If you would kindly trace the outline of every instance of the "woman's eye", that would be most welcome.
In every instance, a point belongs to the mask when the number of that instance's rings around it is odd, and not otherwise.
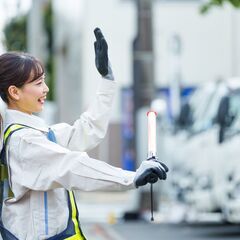
[[[43,82],[38,82],[37,85],[41,85],[42,83]]]

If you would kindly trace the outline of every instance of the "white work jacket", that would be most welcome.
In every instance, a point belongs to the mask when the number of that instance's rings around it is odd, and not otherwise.
[[[27,125],[33,128],[26,128],[16,131],[10,138],[6,149],[7,155],[7,162],[10,169],[10,184],[14,197],[3,201],[2,218],[4,226],[8,230],[20,240],[32,240],[45,239],[55,235],[61,232],[66,228],[69,214],[66,191],[63,189],[90,191],[111,189],[116,190],[134,189],[133,180],[135,176],[135,172],[126,171],[112,166],[102,161],[90,158],[86,152],[94,147],[102,140],[106,133],[109,119],[110,111],[114,93],[115,83],[112,81],[102,79],[100,86],[92,105],[80,117],[72,126],[65,123],[50,126],[56,135],[57,144],[48,140],[46,135],[49,129],[42,119],[36,116],[27,114],[14,110],[6,110],[5,130],[10,124],[15,123]],[[47,210],[44,206],[44,191],[47,191],[48,195]],[[47,234],[46,233],[46,213],[47,215]]]

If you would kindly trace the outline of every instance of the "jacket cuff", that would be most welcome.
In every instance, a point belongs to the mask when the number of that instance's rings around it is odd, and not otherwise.
[[[102,78],[100,81],[100,85],[99,85],[97,93],[113,93],[115,90],[117,85],[115,81],[109,80]]]
[[[125,170],[123,170],[124,174],[123,186],[124,185],[127,187],[125,188],[129,190],[131,189],[135,189],[136,187],[134,181],[136,174],[136,172]]]

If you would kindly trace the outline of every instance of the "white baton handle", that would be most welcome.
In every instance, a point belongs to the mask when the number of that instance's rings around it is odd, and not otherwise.
[[[156,157],[157,152],[156,151],[156,121],[157,113],[153,111],[149,111],[147,114],[148,120],[148,158],[155,157]]]

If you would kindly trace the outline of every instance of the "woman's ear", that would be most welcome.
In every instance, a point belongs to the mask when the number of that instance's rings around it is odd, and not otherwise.
[[[11,99],[14,100],[19,100],[20,98],[20,91],[19,91],[20,89],[13,85],[9,86],[8,90],[8,94]]]

